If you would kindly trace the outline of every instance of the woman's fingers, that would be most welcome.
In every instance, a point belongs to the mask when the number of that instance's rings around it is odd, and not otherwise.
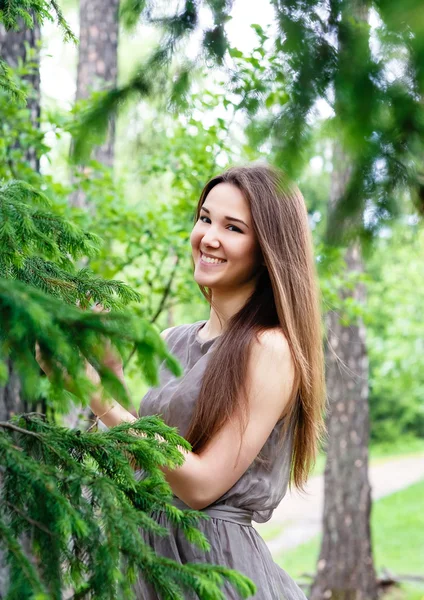
[[[91,307],[91,310],[93,310],[93,312],[110,312],[110,308],[105,308],[101,303],[97,303]]]

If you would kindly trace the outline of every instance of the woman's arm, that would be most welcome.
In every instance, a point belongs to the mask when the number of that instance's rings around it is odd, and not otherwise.
[[[259,453],[286,407],[291,394],[294,377],[294,370],[291,354],[286,340],[283,334],[275,330],[264,333],[253,344],[248,363],[248,378],[247,383],[249,412],[247,426],[242,439],[237,419],[230,420],[198,454],[191,452],[184,452],[186,460],[182,466],[172,470],[163,468],[166,478],[174,493],[190,507],[199,510],[213,503],[232,487],[244,473]]]
[[[112,427],[122,422],[133,422],[138,419],[116,401],[112,400],[105,401],[102,397],[101,388],[100,388],[91,396],[90,403],[90,407],[93,413],[108,427]],[[122,364],[112,353],[109,358],[110,364],[105,364],[112,370],[125,386],[125,381]],[[52,374],[48,364],[43,359],[38,344],[36,344],[35,353],[37,361],[48,377]],[[97,386],[100,382],[100,378],[96,370],[87,361],[86,366],[86,376]]]
[[[90,403],[90,407],[93,413],[108,427],[112,427],[123,422],[133,422],[138,419],[115,400],[109,400],[106,402],[102,399],[101,388],[91,396]],[[125,386],[125,380],[121,361],[115,361],[117,365],[106,364],[115,374]],[[86,370],[86,374],[91,381],[96,384],[100,384],[100,378],[96,370],[87,362]]]
[[[193,509],[200,510],[217,500],[237,482],[257,456],[271,433],[276,423],[283,413],[290,397],[294,378],[293,362],[287,342],[283,334],[275,330],[263,333],[252,345],[247,367],[248,417],[247,426],[242,439],[237,418],[229,420],[198,454],[180,449],[186,458],[183,465],[174,469],[162,468],[174,494]],[[92,396],[90,404],[92,410],[108,427],[112,427],[124,421],[133,422],[138,420],[116,401],[104,403],[100,390]],[[98,383],[100,377],[90,365],[87,373],[94,383]],[[114,372],[124,382],[122,366]],[[166,331],[161,334],[165,338]]]
[[[242,439],[238,419],[229,420],[200,453],[189,452],[180,448],[185,460],[183,465],[174,469],[162,468],[174,494],[193,509],[200,510],[217,500],[237,482],[259,453],[286,407],[291,394],[294,377],[294,370],[291,354],[286,340],[283,334],[275,330],[263,333],[252,345],[247,367],[248,413],[248,423]],[[109,428],[123,421],[137,420],[117,402],[111,403],[106,407],[99,396],[92,399],[91,406],[94,413],[101,415],[101,411],[109,411],[100,418]],[[115,373],[123,380],[123,370]],[[160,335],[165,339],[167,329]]]

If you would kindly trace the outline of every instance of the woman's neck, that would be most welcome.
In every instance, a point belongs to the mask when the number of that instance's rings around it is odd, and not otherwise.
[[[221,334],[230,320],[245,304],[253,291],[249,285],[249,289],[240,289],[235,292],[223,292],[215,290],[212,293],[212,300],[213,306],[211,306],[209,319],[202,329],[203,339],[211,339]]]

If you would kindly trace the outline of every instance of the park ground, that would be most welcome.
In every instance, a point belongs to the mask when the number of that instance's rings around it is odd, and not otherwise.
[[[378,577],[390,575],[401,578],[403,582],[400,586],[389,588],[383,600],[424,600],[424,443],[403,444],[394,449],[378,448],[371,451],[370,477],[374,499],[371,520],[373,551]],[[309,583],[315,570],[319,552],[323,491],[323,460],[319,460],[314,474],[307,489],[307,494],[301,497],[296,492],[288,493],[276,511],[271,521],[257,527],[272,552],[275,561],[297,581],[303,584]]]

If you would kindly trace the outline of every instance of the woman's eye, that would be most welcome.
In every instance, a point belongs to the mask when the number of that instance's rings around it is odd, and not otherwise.
[[[243,233],[243,231],[236,226],[234,225],[229,225],[228,228],[230,231],[234,231],[239,233]],[[204,215],[203,215],[199,217],[199,221],[204,222],[210,222],[210,218]],[[204,220],[205,218],[206,220],[206,221]],[[231,229],[232,228],[234,229]]]

